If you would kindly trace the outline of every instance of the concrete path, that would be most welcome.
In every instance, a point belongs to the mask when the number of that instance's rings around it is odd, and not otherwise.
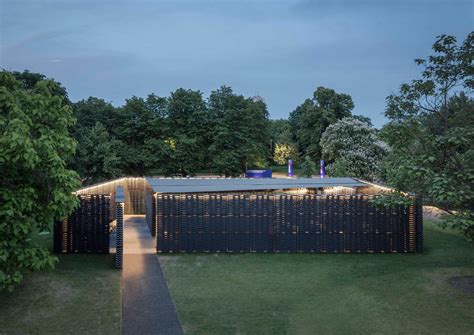
[[[122,334],[139,334],[183,334],[180,322],[165,279],[156,254],[155,240],[150,233],[144,216],[128,215],[124,217],[124,257],[122,275]]]

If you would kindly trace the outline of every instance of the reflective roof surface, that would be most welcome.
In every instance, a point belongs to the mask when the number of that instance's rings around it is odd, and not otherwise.
[[[292,189],[299,188],[316,188],[341,186],[346,187],[354,187],[367,186],[367,184],[352,178],[258,178],[254,179],[248,178],[154,178],[148,177],[146,179],[155,192],[162,193],[195,193],[241,191],[264,190]]]

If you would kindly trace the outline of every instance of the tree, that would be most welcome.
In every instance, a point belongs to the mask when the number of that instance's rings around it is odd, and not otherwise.
[[[117,123],[117,110],[112,104],[107,102],[102,99],[94,97],[89,97],[88,99],[82,100],[72,104],[74,115],[77,120],[76,124],[70,131],[77,140],[79,134],[83,131],[93,128],[99,121],[109,132],[119,125]]]
[[[328,166],[328,174],[336,177],[349,176],[369,180],[373,180],[378,176],[379,168],[382,159],[389,147],[380,139],[377,130],[371,126],[370,120],[359,118],[347,117],[329,126],[323,134],[320,142],[323,158],[329,162]]]
[[[306,178],[311,178],[317,171],[316,165],[312,159],[308,156],[305,156],[303,163],[301,165],[301,172],[300,176]]]
[[[206,164],[209,130],[207,108],[200,91],[186,90],[181,88],[171,93],[167,103],[167,109],[165,113],[166,141],[167,146],[163,160],[164,167],[167,174],[193,175]]]
[[[358,120],[367,124],[372,127],[373,127],[373,126],[372,122],[370,118],[362,115],[353,115],[352,118]]]
[[[423,67],[420,78],[402,85],[398,94],[387,97],[387,106],[385,114],[390,121],[382,130],[383,137],[393,149],[385,161],[388,182],[401,190],[415,192],[431,203],[447,211],[446,224],[460,230],[470,239],[474,238],[474,150],[472,144],[474,140],[474,102],[472,96],[474,85],[472,59],[474,52],[474,33],[470,33],[462,44],[458,45],[455,37],[445,35],[439,36],[433,45],[434,54],[425,59],[414,60],[418,65]]]
[[[67,216],[73,209],[78,200],[71,194],[79,185],[79,181],[76,173],[66,168],[66,161],[75,151],[75,141],[69,136],[68,129],[74,122],[72,111],[61,96],[56,94],[59,89],[58,84],[50,80],[38,80],[32,88],[27,88],[10,73],[3,71],[0,75],[0,161],[0,247],[0,289],[12,290],[22,279],[24,271],[44,269],[54,265],[55,258],[50,255],[47,249],[35,245],[31,238],[31,234],[49,229],[53,222]]]
[[[289,143],[293,144],[292,141],[292,137],[291,126],[290,122],[286,119],[278,119],[276,120],[269,120],[269,127],[271,140],[273,144],[277,143],[280,144],[285,143]]]
[[[327,127],[332,124],[345,117],[351,116],[351,111],[354,107],[352,99],[349,95],[336,93],[334,90],[322,87],[318,87],[314,93],[312,99],[307,99],[290,114],[289,120],[291,127],[293,139],[297,146],[301,155],[309,155],[314,161],[321,157],[320,139]]]
[[[163,154],[160,150],[160,146],[152,145],[157,141],[164,141],[165,133],[165,126],[162,111],[166,106],[166,101],[154,95],[150,95],[145,99],[134,96],[126,101],[125,105],[119,108],[117,112],[117,117],[115,126],[109,130],[110,135],[121,142],[121,147],[117,154],[121,162],[120,166],[124,173],[128,175],[138,175],[142,176],[146,174],[150,167],[155,166]]]
[[[21,84],[24,89],[31,89],[35,88],[36,84],[41,81],[47,80],[45,75],[38,73],[31,72],[27,70],[22,72],[14,71],[9,73],[14,76],[16,80],[18,80]],[[54,81],[55,86],[50,89],[52,90],[51,94],[62,98],[65,104],[70,104],[70,103],[66,89],[58,82]],[[48,79],[49,81],[53,79]]]
[[[287,119],[278,119],[276,120],[270,120],[269,124],[270,142],[270,159],[277,164],[282,165],[287,163],[282,163],[282,159],[286,159],[280,155],[286,150],[292,150],[291,154],[284,156],[290,156],[295,161],[299,160],[299,155],[298,150],[296,145],[293,141],[292,135],[292,131],[290,123]],[[283,147],[285,149],[282,151]]]
[[[273,159],[278,165],[285,165],[289,159],[297,160],[298,158],[298,154],[297,150],[295,146],[291,144],[280,144],[276,143],[275,146],[274,152]]]
[[[116,141],[109,134],[116,131],[120,126],[117,109],[110,103],[95,97],[88,98],[71,104],[74,115],[77,121],[74,126],[70,128],[70,133],[77,142],[77,148],[76,153],[68,163],[68,166],[78,172],[83,182],[88,183],[97,182],[109,177],[121,175],[121,171],[115,170],[117,167],[111,168],[111,163],[118,164],[119,158],[116,145],[111,145],[111,141]],[[112,150],[107,155],[106,150]],[[96,127],[99,122],[100,126]]]
[[[230,87],[222,86],[221,88],[211,93],[208,104],[211,121],[211,144],[209,147],[209,152],[211,159],[211,167],[216,172],[228,176],[238,176],[248,167],[265,165],[268,154],[268,145],[270,142],[268,112],[265,104],[262,100],[258,99],[245,98],[241,95],[235,95]]]
[[[108,132],[101,122],[97,122],[94,127],[85,130],[80,139],[78,152],[76,156],[75,167],[83,179],[83,183],[88,184],[121,176],[123,173],[120,167],[121,163],[119,157],[119,153],[122,147],[121,142],[110,137]]]

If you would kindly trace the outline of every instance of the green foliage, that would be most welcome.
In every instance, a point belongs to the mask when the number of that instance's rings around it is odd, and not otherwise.
[[[77,122],[75,126],[71,128],[71,132],[75,137],[80,136],[80,133],[90,129],[95,126],[98,121],[108,129],[112,129],[117,125],[113,123],[116,122],[118,117],[116,108],[111,104],[101,99],[93,97],[89,97],[88,99],[79,101],[72,104],[74,115],[77,120]]]
[[[103,180],[115,178],[122,175],[122,171],[120,167],[121,161],[119,158],[121,150],[121,142],[110,137],[108,132],[102,123],[98,122],[91,129],[85,129],[81,135],[79,143],[79,149],[75,159],[76,169],[83,178],[83,183],[89,184]]]
[[[128,99],[122,107],[116,108],[100,99],[92,98],[73,104],[75,114],[78,119],[78,125],[71,130],[79,145],[79,149],[71,164],[78,172],[86,183],[121,175],[145,175],[157,171],[166,175],[178,175],[182,176],[195,175],[199,170],[207,169],[220,174],[233,176],[242,174],[246,166],[265,166],[269,157],[270,142],[268,113],[264,102],[260,99],[250,99],[233,93],[230,87],[224,87],[211,93],[208,103],[204,100],[201,92],[179,88],[167,97],[161,97],[151,94],[146,99],[135,97]],[[93,129],[98,121],[106,129]],[[99,142],[103,142],[103,146],[98,146]]]
[[[474,101],[472,97],[473,81],[472,55],[474,54],[474,33],[470,33],[462,44],[458,45],[455,37],[443,35],[439,37],[433,46],[434,54],[426,60],[416,60],[417,64],[423,67],[420,78],[401,86],[399,94],[388,96],[386,114],[390,121],[382,130],[382,137],[393,149],[385,159],[384,166],[387,181],[398,189],[417,193],[434,205],[443,209],[449,213],[448,225],[459,229],[467,236],[471,237],[474,225],[473,217],[474,189],[474,150],[472,146],[474,142]]]
[[[317,169],[316,165],[311,159],[309,156],[305,156],[305,158],[302,164],[301,165],[301,171],[300,176],[306,178],[310,178],[315,174],[317,173]]]
[[[298,154],[297,150],[295,146],[291,144],[285,144],[287,143],[280,144],[276,143],[274,151],[273,160],[279,165],[283,165],[287,164],[288,160],[292,159],[296,161],[298,158]]]
[[[362,115],[353,115],[352,118],[360,121],[364,123],[365,123],[371,127],[373,127],[373,126],[372,122],[370,118]]]
[[[126,175],[137,175],[141,176],[146,175],[148,169],[155,164],[162,156],[161,147],[159,146],[153,146],[148,142],[151,140],[158,141],[164,141],[164,122],[159,111],[164,102],[152,94],[145,99],[134,96],[126,101],[125,105],[117,109],[118,120],[115,123],[114,127],[108,130],[112,137],[113,137],[121,142],[121,148],[118,154],[120,158],[122,171]],[[150,153],[150,148],[157,150]]]
[[[181,88],[172,93],[168,99],[164,122],[165,128],[166,140],[175,144],[172,146],[168,146],[162,157],[162,163],[167,174],[178,174],[184,176],[193,175],[204,166],[207,154],[207,148],[209,144],[209,117],[207,111],[207,107],[200,91],[186,90]]]
[[[474,212],[471,210],[467,210],[465,211],[457,211],[454,215],[450,214],[444,214],[442,217],[442,221],[441,225],[445,228],[449,227],[449,228],[460,231],[468,240],[473,241],[474,239]]]
[[[75,142],[69,135],[68,130],[75,122],[70,107],[66,105],[63,96],[57,94],[60,89],[57,83],[50,80],[38,80],[33,87],[27,87],[10,73],[3,70],[0,74],[0,173],[2,177],[0,183],[0,289],[12,290],[22,279],[22,272],[29,270],[38,270],[52,267],[55,260],[46,249],[36,245],[29,239],[32,233],[45,230],[56,220],[61,219],[69,214],[76,204],[76,198],[70,193],[78,187],[77,173],[66,169],[66,161],[74,154]]]
[[[371,126],[370,119],[357,117],[358,118],[347,117],[329,126],[323,134],[320,143],[323,157],[328,163],[328,174],[335,177],[355,177],[368,180],[374,180],[378,176],[379,166],[383,157],[388,150],[388,146],[380,140],[377,130]]]
[[[378,208],[382,209],[387,207],[394,208],[401,206],[406,207],[412,205],[414,201],[414,197],[411,197],[399,191],[394,191],[392,192],[384,192],[380,194],[373,197],[370,201],[373,204]]]
[[[210,134],[210,143],[209,152],[213,170],[218,173],[227,176],[240,176],[247,166],[256,166],[259,162],[266,160],[270,140],[269,129],[268,113],[266,105],[263,101],[258,99],[244,98],[243,96],[234,94],[230,87],[223,86],[219,89],[212,92],[209,98],[209,109],[212,127]]]
[[[321,155],[320,140],[322,135],[328,126],[345,117],[351,116],[351,111],[354,107],[352,99],[349,95],[336,93],[334,90],[322,87],[318,87],[314,94],[312,99],[307,99],[290,114],[289,121],[291,126],[292,138],[300,152],[301,156],[308,155],[315,159],[319,159]]]
[[[34,89],[37,83],[41,81],[47,80],[46,76],[42,74],[38,73],[33,73],[27,70],[21,72],[15,71],[9,72],[16,80],[20,82],[22,87],[25,89]],[[66,89],[59,82],[53,81],[54,83],[53,87],[50,88],[52,95],[57,96],[62,98],[65,104],[70,104],[70,103]],[[51,81],[53,80],[47,79]]]
[[[285,144],[283,143],[294,145],[292,138],[292,131],[291,126],[289,120],[285,119],[278,119],[276,120],[269,120],[269,125],[270,139],[272,144]]]

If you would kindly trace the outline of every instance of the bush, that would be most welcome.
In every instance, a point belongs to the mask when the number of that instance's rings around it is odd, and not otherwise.
[[[311,159],[309,156],[306,156],[303,163],[301,165],[301,172],[300,176],[306,178],[311,178],[317,171],[316,165]]]

